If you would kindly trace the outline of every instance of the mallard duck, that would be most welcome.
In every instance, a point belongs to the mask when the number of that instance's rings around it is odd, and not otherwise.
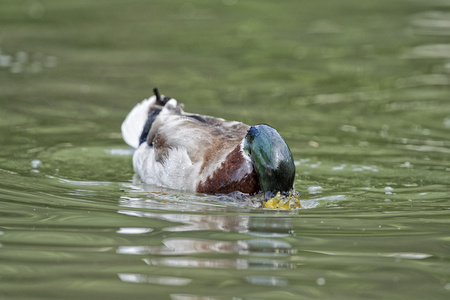
[[[290,149],[278,132],[270,126],[265,124],[250,126],[240,122],[224,120],[220,118],[184,112],[184,104],[178,104],[175,99],[159,94],[158,90],[154,89],[155,95],[136,105],[126,117],[121,128],[124,141],[136,150],[133,156],[133,167],[145,183],[176,189],[208,194],[228,194],[236,192],[252,195],[263,193],[266,200],[278,195],[288,195],[295,192],[293,186],[295,174],[295,166]]]

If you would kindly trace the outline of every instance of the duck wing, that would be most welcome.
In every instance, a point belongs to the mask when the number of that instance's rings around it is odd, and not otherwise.
[[[197,114],[187,113],[183,111],[183,105],[177,105],[174,99],[171,99],[163,108],[153,122],[146,141],[148,145],[153,146],[155,151],[155,159],[162,162],[167,156],[170,149],[185,149],[192,163],[202,162],[201,172],[210,166],[220,163],[221,159],[238,145],[242,142],[250,126],[240,122],[229,121],[219,118]]]

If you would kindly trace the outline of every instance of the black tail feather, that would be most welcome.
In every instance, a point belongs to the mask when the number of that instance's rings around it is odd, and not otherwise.
[[[153,90],[154,94],[156,97],[156,105],[164,106],[171,98],[169,97],[161,97],[160,93],[159,92],[158,88],[155,87]]]
[[[143,128],[141,135],[139,139],[139,145],[147,141],[147,138],[150,131],[152,125],[155,120],[159,114],[161,110],[159,109],[152,109],[149,114],[146,122]]]
[[[142,132],[139,139],[139,145],[145,142],[146,142],[146,140],[150,145],[152,141],[147,141],[149,134],[152,125],[161,111],[163,106],[172,98],[166,97],[161,97],[158,88],[154,88],[153,91],[156,98],[156,102],[155,103],[150,109],[147,120],[142,130]]]

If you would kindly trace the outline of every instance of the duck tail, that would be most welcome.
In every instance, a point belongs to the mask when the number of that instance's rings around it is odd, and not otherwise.
[[[150,109],[156,102],[156,96],[153,96],[144,100],[136,105],[129,113],[122,124],[121,128],[123,140],[129,145],[134,148],[138,148],[140,144],[140,137],[143,129],[148,118],[149,113]]]
[[[170,98],[160,94],[157,88],[153,88],[154,95],[138,104],[132,109],[125,119],[121,126],[122,136],[125,142],[133,148],[138,148],[141,143],[145,140],[153,122],[161,111],[164,106],[169,102]]]
[[[167,103],[171,98],[163,95],[161,96],[158,90],[158,88],[154,88],[153,91],[156,98],[155,106],[156,105],[161,106],[165,106]]]

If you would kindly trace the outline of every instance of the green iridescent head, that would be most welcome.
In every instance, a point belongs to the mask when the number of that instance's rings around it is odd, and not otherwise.
[[[286,143],[277,131],[268,125],[260,124],[251,127],[246,135],[244,149],[248,152],[252,159],[259,180],[260,186],[265,194],[265,198],[268,199],[274,196],[279,192],[283,195],[286,195],[293,190],[293,186],[295,175],[295,167],[293,158],[290,150]]]

